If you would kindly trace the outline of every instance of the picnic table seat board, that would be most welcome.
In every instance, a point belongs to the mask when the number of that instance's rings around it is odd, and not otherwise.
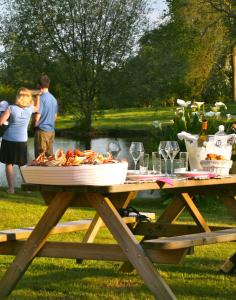
[[[179,249],[186,248],[194,246],[207,245],[217,243],[221,243],[225,242],[236,241],[236,228],[231,228],[229,229],[221,230],[208,232],[204,232],[186,235],[167,237],[155,239],[147,240],[144,241],[144,243],[160,249],[169,249],[167,250],[175,249]]]
[[[86,230],[88,229],[92,222],[92,219],[85,219],[81,220],[71,221],[59,223],[54,227],[50,233],[51,234],[67,233]],[[0,243],[17,240],[23,240],[28,238],[34,229],[34,227],[27,227],[23,228],[9,229],[4,230],[0,230]],[[126,224],[130,224],[135,223],[138,221],[138,216],[137,216],[133,213],[126,217],[123,217],[123,219]],[[151,220],[155,220],[155,213],[147,212],[140,212],[140,214],[145,216]],[[104,227],[105,226],[103,222],[99,226]]]

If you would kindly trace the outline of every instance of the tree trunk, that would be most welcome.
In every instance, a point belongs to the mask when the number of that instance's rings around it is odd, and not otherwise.
[[[236,101],[236,46],[234,46],[233,51],[233,99],[235,103]]]

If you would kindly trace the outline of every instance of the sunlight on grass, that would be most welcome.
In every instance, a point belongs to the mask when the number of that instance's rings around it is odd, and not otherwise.
[[[174,113],[175,108],[169,108],[147,109],[132,109],[110,110],[106,110],[97,115],[96,115],[95,119],[92,124],[94,128],[101,129],[110,129],[114,128],[119,129],[135,130],[139,129],[147,129],[151,126],[154,120],[169,120],[173,119]],[[56,129],[71,129],[75,124],[75,122],[72,115],[69,116],[59,115],[56,125]]]

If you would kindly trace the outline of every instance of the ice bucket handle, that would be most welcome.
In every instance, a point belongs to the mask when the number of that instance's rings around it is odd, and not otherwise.
[[[236,134],[230,134],[226,137],[229,137],[227,139],[227,143],[232,145],[236,143]]]
[[[184,131],[181,132],[177,134],[177,135],[180,140],[196,141],[198,140],[196,139],[198,139],[196,135],[193,135]]]

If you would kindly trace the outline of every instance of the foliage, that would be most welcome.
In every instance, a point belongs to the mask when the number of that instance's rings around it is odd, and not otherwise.
[[[137,36],[145,24],[145,14],[147,6],[147,0],[110,1],[106,0],[84,0],[80,1],[68,0],[43,1],[27,0],[15,0],[10,2],[12,9],[2,22],[1,31],[1,36],[5,50],[4,57],[8,66],[15,61],[17,66],[23,66],[25,62],[30,67],[26,70],[33,72],[29,65],[33,61],[33,65],[40,63],[35,69],[37,73],[43,70],[48,73],[52,73],[70,94],[70,100],[79,111],[86,129],[90,132],[93,114],[96,108],[96,100],[99,93],[103,72],[119,65],[131,53]],[[32,83],[32,75],[25,73],[24,68],[18,68],[15,72],[16,78],[26,81],[25,77]]]
[[[114,72],[110,72],[105,80],[102,95],[104,99],[104,108],[107,102],[112,103],[118,107],[123,104],[126,107],[148,106],[153,107],[160,105],[173,105],[176,99],[180,97],[191,99],[191,100],[200,99],[206,102],[223,101],[227,101],[232,98],[232,66],[231,55],[234,38],[232,35],[232,25],[224,19],[219,11],[213,10],[211,6],[203,1],[189,0],[169,0],[168,3],[169,10],[164,22],[158,27],[146,32],[140,39],[140,47],[137,56],[131,57],[123,67]]]

